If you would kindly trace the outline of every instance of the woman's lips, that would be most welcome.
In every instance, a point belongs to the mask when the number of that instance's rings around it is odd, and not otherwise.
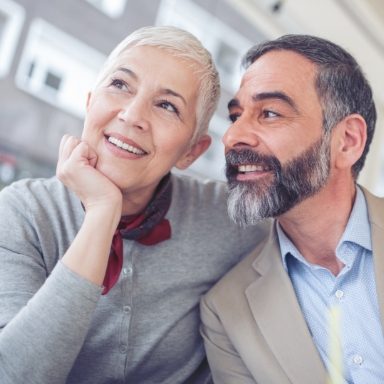
[[[113,145],[114,146],[119,150],[120,150],[133,154],[142,156],[147,154],[147,152],[142,148],[134,141],[118,133],[109,133],[105,135],[105,137],[109,144]]]
[[[119,139],[116,134],[106,134],[105,137],[105,142],[106,146],[112,153],[118,157],[130,159],[138,159],[148,154],[144,150],[139,147],[134,141],[126,138],[122,142],[122,135],[119,135]]]

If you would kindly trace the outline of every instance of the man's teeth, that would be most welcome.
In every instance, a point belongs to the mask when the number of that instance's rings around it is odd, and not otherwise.
[[[108,141],[118,147],[130,152],[141,155],[144,154],[145,154],[145,152],[139,149],[125,143],[124,143],[118,139],[110,136],[108,139]]]
[[[269,171],[269,168],[264,166],[258,165],[239,165],[238,170],[240,172],[246,172],[263,171]]]

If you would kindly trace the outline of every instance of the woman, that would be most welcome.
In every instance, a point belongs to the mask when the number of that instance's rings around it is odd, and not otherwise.
[[[87,101],[87,112],[82,139],[65,136],[61,142],[56,178],[20,181],[1,191],[0,201],[0,383],[156,383],[205,383],[209,377],[202,340],[199,334],[199,298],[265,235],[266,226],[242,231],[229,222],[226,213],[224,184],[216,182],[202,183],[189,178],[170,175],[171,167],[185,169],[208,148],[211,139],[205,134],[219,98],[219,79],[210,55],[192,35],[172,27],[146,27],[128,36],[110,55]]]

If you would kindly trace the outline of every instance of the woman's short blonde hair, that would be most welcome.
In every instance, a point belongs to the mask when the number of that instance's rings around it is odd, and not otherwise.
[[[119,57],[128,49],[137,46],[151,46],[156,47],[172,54],[177,57],[185,58],[190,66],[198,76],[200,84],[196,110],[196,125],[192,143],[207,133],[210,121],[217,107],[220,96],[220,85],[218,72],[210,54],[196,37],[188,32],[172,26],[149,26],[137,30],[125,38],[112,52],[107,59],[99,74],[94,89],[98,88],[112,71]]]

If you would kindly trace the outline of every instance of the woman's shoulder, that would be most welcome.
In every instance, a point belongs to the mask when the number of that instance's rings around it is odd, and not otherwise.
[[[41,178],[31,179],[24,179],[17,181],[6,187],[0,192],[0,208],[6,204],[11,204],[20,207],[27,207],[32,211],[36,209],[45,211],[56,210],[76,204],[79,204],[77,197],[62,184],[56,177],[53,177],[48,179]]]
[[[181,175],[172,175],[172,201],[168,216],[175,220],[180,220],[183,225],[191,225],[191,222],[198,223],[201,229],[204,223],[209,227],[232,226],[228,217],[227,210],[226,185],[224,182],[206,179],[207,180],[198,179],[193,177]]]
[[[207,179],[202,179],[189,176],[172,174],[173,195],[176,199],[181,198],[186,201],[192,201],[196,204],[204,204],[208,203],[218,205],[226,205],[226,183],[222,181]]]
[[[200,180],[192,177],[186,176],[173,175],[173,192],[171,208],[168,216],[172,221],[175,227],[185,237],[186,229],[192,238],[201,238],[205,237],[209,234],[212,244],[217,247],[217,240],[224,241],[229,249],[234,249],[237,255],[244,255],[248,253],[262,240],[267,236],[270,230],[271,220],[265,220],[257,225],[248,227],[239,227],[228,218],[227,205],[226,183],[221,181],[209,180]]]

